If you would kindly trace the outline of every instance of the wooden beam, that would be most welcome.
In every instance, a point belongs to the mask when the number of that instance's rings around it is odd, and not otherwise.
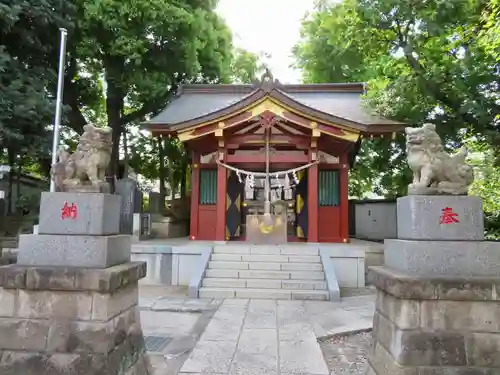
[[[280,125],[285,125],[290,128],[291,128],[296,131],[303,135],[310,137],[311,135],[311,129],[303,126],[298,125],[292,122],[285,119],[275,126],[280,130],[287,133],[292,134],[289,130],[282,126]]]
[[[227,155],[226,162],[230,164],[233,163],[265,163],[265,156],[263,152],[258,154],[232,154]],[[305,164],[308,163],[309,159],[308,155],[304,154],[282,154],[280,155],[270,155],[270,163],[301,163]]]
[[[247,143],[260,143],[264,144],[265,140],[264,135],[250,134],[243,135],[237,135],[227,138],[227,142],[228,148],[232,149],[236,149],[241,145]],[[309,142],[309,138],[304,136],[294,135],[272,135],[270,139],[271,143],[275,142],[284,143],[289,143],[293,145],[297,145],[308,146]]]

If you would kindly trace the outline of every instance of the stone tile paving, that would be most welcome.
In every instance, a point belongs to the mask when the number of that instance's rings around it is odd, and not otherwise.
[[[364,295],[362,296],[343,298],[338,302],[319,302],[307,301],[305,304],[308,314],[313,325],[314,331],[318,340],[323,341],[333,336],[347,332],[354,332],[365,331],[372,328],[373,320],[373,316],[375,308],[375,295]]]
[[[174,375],[179,373],[189,375],[213,373],[230,375],[243,374],[323,375],[340,373],[350,374],[362,367],[363,347],[363,334],[341,338],[331,336],[348,331],[360,332],[371,328],[374,305],[374,295],[344,298],[339,302],[250,300],[230,299],[226,300],[188,299],[185,295],[185,289],[168,287],[140,287],[141,319],[144,335],[154,340],[164,338],[170,340],[167,345],[158,352],[149,352],[155,371],[153,375]]]
[[[198,341],[202,333],[221,302],[217,300],[208,300],[188,299],[185,295],[185,288],[148,286],[140,286],[139,301],[142,328],[149,351],[149,356],[154,369],[153,375],[173,375],[178,374],[180,368],[186,360]]]
[[[365,332],[356,334],[344,336],[338,336],[320,343],[322,349],[330,370],[330,375],[341,374],[364,375],[367,367],[366,357],[371,344],[371,332]]]
[[[304,303],[299,301],[247,300],[225,300],[213,317],[195,348],[180,370],[180,374],[204,374],[213,373],[233,375],[248,374],[270,375],[279,374],[328,375],[329,371],[318,343]]]

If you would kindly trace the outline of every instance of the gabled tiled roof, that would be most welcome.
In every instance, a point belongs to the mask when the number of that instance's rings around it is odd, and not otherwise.
[[[392,131],[400,130],[405,124],[380,117],[372,113],[364,106],[362,96],[366,86],[362,83],[322,84],[301,84],[285,85],[273,80],[267,80],[263,78],[260,83],[253,85],[219,85],[193,84],[181,86],[177,95],[165,109],[155,117],[145,123],[146,127],[156,127],[163,126],[178,130],[191,127],[206,121],[214,120],[243,108],[268,95],[284,102],[288,105],[327,121],[341,123],[361,130]]]

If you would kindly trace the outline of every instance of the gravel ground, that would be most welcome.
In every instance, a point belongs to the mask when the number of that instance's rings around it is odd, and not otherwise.
[[[320,342],[321,347],[326,361],[330,370],[330,375],[339,374],[346,374],[363,375],[366,370],[366,358],[371,342],[372,337],[371,332],[365,332],[356,334],[344,336],[338,336],[324,342]]]

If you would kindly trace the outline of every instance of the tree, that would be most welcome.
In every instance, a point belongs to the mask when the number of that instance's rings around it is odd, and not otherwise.
[[[471,195],[479,196],[482,200],[486,218],[485,222],[486,226],[487,238],[492,239],[500,239],[500,167],[496,166],[494,153],[492,148],[482,139],[469,135],[465,141],[466,146],[471,152],[471,156],[470,164],[474,167],[475,179],[469,191]]]
[[[57,74],[57,44],[59,27],[71,28],[71,13],[73,9],[71,2],[48,0],[44,2],[3,1],[0,6],[0,90],[2,94],[0,101],[0,138],[3,163],[8,164],[11,168],[9,184],[9,197],[13,194],[14,176],[18,181],[25,167],[39,172],[39,168],[34,168],[35,160],[47,160],[50,149],[48,126],[53,120],[54,98],[50,93],[50,88],[55,85]],[[9,198],[8,211],[12,211],[13,203]]]
[[[252,83],[260,77],[265,70],[266,66],[259,55],[245,50],[241,48],[234,48],[231,66],[231,83],[240,83],[247,84]]]
[[[164,0],[142,1],[93,0],[89,1],[79,0],[77,4],[79,18],[75,30],[69,35],[70,55],[67,72],[65,102],[69,107],[68,118],[73,129],[80,131],[84,123],[94,117],[104,117],[106,124],[113,129],[113,145],[110,175],[115,176],[118,167],[119,141],[127,124],[136,123],[164,108],[180,83],[197,81],[216,82],[222,78],[229,76],[232,47],[230,33],[223,21],[214,12],[216,1],[185,0],[174,2]],[[104,83],[91,85],[91,81]],[[106,90],[99,93],[100,87]]]
[[[345,0],[340,3],[321,7],[303,22],[302,41],[294,49],[298,67],[302,68],[306,82],[333,82],[364,81],[369,83],[368,106],[381,115],[417,125],[427,121],[435,122],[448,147],[454,150],[463,140],[464,129],[471,129],[474,134],[486,134],[485,140],[495,146],[498,142],[498,120],[494,119],[500,108],[498,102],[498,56],[487,48],[488,43],[474,43],[479,35],[483,38],[492,37],[497,20],[493,15],[499,9],[489,6],[485,1],[450,1]],[[403,191],[407,182],[407,169],[404,165],[403,139],[399,138],[392,145],[392,152],[388,152],[387,140],[378,142],[365,142],[359,158],[363,161],[353,172],[353,176],[368,183],[357,182],[357,193],[362,195],[374,190],[388,196]],[[368,163],[370,170],[361,166]]]
[[[157,145],[159,156],[159,163],[158,167],[160,184],[160,198],[163,202],[167,191],[165,184],[167,181],[170,188],[170,192],[173,198],[179,192],[181,199],[186,198],[188,174],[188,155],[184,147],[177,139],[170,137],[159,137]],[[259,55],[252,53],[240,48],[234,48],[229,66],[230,70],[229,76],[220,78],[222,83],[250,83],[254,82],[265,68],[265,64],[262,63]]]

